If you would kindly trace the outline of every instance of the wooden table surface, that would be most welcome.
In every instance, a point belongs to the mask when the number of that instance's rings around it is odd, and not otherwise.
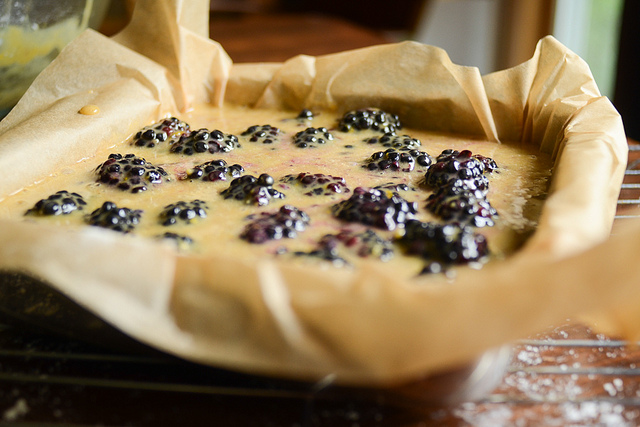
[[[9,322],[0,328],[0,423],[20,425],[128,425],[339,426],[493,426],[497,425],[546,426],[585,425],[612,426],[640,424],[640,349],[609,337],[599,335],[568,319],[565,323],[513,344],[511,358],[500,384],[484,400],[436,406],[414,402],[405,406],[381,398],[365,399],[328,393],[329,398],[321,398],[319,390],[294,383],[266,380],[196,366],[157,354],[109,352],[76,340],[30,332]],[[339,20],[309,16],[246,16],[212,19],[211,36],[222,43],[235,62],[282,61],[298,53],[317,55],[388,42],[386,37]],[[628,175],[621,193],[617,221],[627,221],[640,214],[640,152],[632,142]]]
[[[221,43],[233,61],[238,63],[251,62],[281,62],[300,54],[316,56],[391,42],[391,38],[369,29],[353,25],[344,20],[317,15],[301,14],[281,14],[277,15],[227,15],[220,17],[213,16],[210,21],[210,38]]]

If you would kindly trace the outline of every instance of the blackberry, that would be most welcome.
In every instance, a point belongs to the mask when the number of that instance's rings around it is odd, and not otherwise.
[[[137,132],[133,140],[133,145],[151,148],[162,142],[169,140],[171,143],[179,139],[182,134],[189,132],[190,126],[185,122],[173,117],[171,117],[151,125],[147,126]]]
[[[244,229],[239,237],[251,243],[263,243],[269,240],[278,240],[284,238],[295,238],[298,232],[304,231],[310,222],[309,216],[301,210],[290,205],[284,205],[276,213],[269,213],[263,212],[256,215],[252,215],[248,217],[251,221]]]
[[[311,110],[307,109],[302,109],[296,118],[298,121],[313,120],[314,116],[313,112]]]
[[[238,177],[244,173],[244,169],[240,164],[235,164],[228,166],[226,161],[222,159],[209,161],[195,166],[191,170],[187,172],[187,179],[201,179],[204,181],[225,181],[229,178],[234,178]]]
[[[414,220],[408,220],[405,225],[404,233],[396,242],[405,249],[406,254],[417,255],[429,261],[440,263],[446,266],[454,264],[467,264],[473,262],[482,262],[488,257],[489,252],[485,236],[473,232],[471,228],[453,224],[439,224]]]
[[[251,142],[257,142],[265,144],[271,144],[277,142],[279,142],[282,132],[280,129],[267,124],[262,126],[256,125],[251,126],[241,133],[241,135],[247,138]]]
[[[416,164],[426,167],[430,166],[433,160],[430,155],[425,152],[416,150],[400,151],[391,148],[386,150],[373,153],[370,158],[365,161],[364,167],[372,171],[379,170],[390,170],[395,171],[410,172],[414,170]]]
[[[284,176],[280,181],[287,184],[298,185],[303,187],[305,191],[304,195],[310,196],[321,195],[328,195],[345,193],[349,193],[350,191],[345,182],[344,178],[319,173],[315,174],[305,173],[300,173],[296,175],[292,174]]]
[[[460,151],[451,149],[446,149],[439,155],[436,161],[448,161],[452,159],[457,159],[463,161],[466,159],[473,158],[481,162],[483,166],[483,173],[490,173],[495,171],[498,167],[496,162],[491,158],[478,154],[474,154],[469,150],[464,150]]]
[[[124,191],[129,191],[136,193],[147,190],[149,185],[154,184],[161,184],[168,175],[166,171],[161,167],[155,166],[148,162],[143,158],[130,154],[123,155],[115,153],[110,155],[106,161],[97,167],[98,181],[110,185],[114,186]]]
[[[384,261],[390,260],[394,255],[394,251],[392,243],[378,235],[374,230],[368,229],[362,232],[356,232],[349,230],[344,230],[336,234],[330,234],[323,236],[319,243],[322,250],[338,253],[338,247],[343,246],[354,252],[360,257],[374,257]]]
[[[456,150],[444,150],[437,158],[435,163],[429,167],[425,175],[426,184],[433,187],[437,187],[442,186],[457,180],[473,188],[476,188],[484,191],[488,190],[488,180],[485,175],[485,161],[479,159],[472,155],[471,151],[465,150],[459,152]]]
[[[428,197],[426,207],[436,215],[445,220],[463,225],[470,225],[475,227],[494,226],[493,218],[497,216],[497,211],[491,205],[487,199],[483,191],[478,189],[473,189],[468,186],[463,184],[459,184],[454,181],[448,185],[440,187],[437,192],[433,193]]]
[[[436,160],[439,161],[447,161],[451,159],[457,159],[463,161],[466,159],[473,158],[482,162],[483,163],[483,167],[487,166],[488,170],[482,172],[493,172],[493,170],[497,169],[497,163],[492,159],[478,154],[474,154],[469,150],[464,150],[460,151],[451,149],[444,149],[441,153]]]
[[[397,130],[401,129],[401,124],[398,116],[386,112],[377,108],[366,108],[350,111],[345,113],[338,123],[338,129],[343,132],[348,132],[352,130],[372,130],[387,134],[387,133],[394,134]]]
[[[385,191],[386,190],[393,191],[391,192],[408,191],[416,191],[416,189],[406,184],[402,183],[397,183],[390,182],[383,184],[373,187],[376,189]]]
[[[350,198],[335,204],[332,208],[333,213],[336,217],[349,222],[356,222],[388,230],[393,230],[397,228],[402,228],[407,220],[413,218],[417,211],[415,202],[408,202],[396,193],[392,193],[390,197],[383,191],[374,188],[369,189],[361,187],[357,187]]]
[[[492,173],[498,169],[498,166],[496,162],[491,158],[483,156],[479,154],[474,154],[473,157],[482,162],[484,166],[485,170],[485,173]]]
[[[182,135],[179,140],[172,145],[170,149],[171,153],[190,155],[198,153],[209,153],[228,152],[240,147],[237,136],[230,134],[226,134],[219,130],[210,131],[206,129],[199,129],[199,130]]]
[[[99,208],[95,210],[86,217],[86,222],[91,225],[97,226],[125,233],[132,231],[139,223],[142,212],[141,210],[132,210],[128,208],[119,208],[115,203],[107,201]]]
[[[243,201],[248,204],[260,205],[260,206],[268,204],[273,199],[284,199],[285,195],[273,188],[274,180],[269,174],[262,174],[257,178],[252,175],[245,175],[232,180],[229,187],[220,193],[226,199],[234,199]]]
[[[169,241],[173,242],[178,250],[186,250],[193,244],[193,240],[190,237],[170,232],[166,232],[161,235],[155,237],[159,238],[157,239],[162,239],[166,241]]]
[[[308,252],[302,251],[296,251],[291,254],[297,257],[304,258],[315,259],[323,261],[327,261],[331,263],[336,267],[342,267],[350,264],[338,254],[337,249],[325,247],[321,247]]]
[[[381,136],[376,136],[366,139],[365,142],[369,144],[378,144],[388,148],[392,148],[403,151],[409,150],[413,150],[418,149],[422,145],[420,140],[413,138],[408,135],[399,136],[392,133],[385,133]]]
[[[74,211],[83,209],[86,203],[81,195],[74,192],[72,193],[65,190],[57,192],[45,199],[39,200],[34,206],[25,213],[25,215],[30,215],[49,216],[65,214],[69,214]]]
[[[301,132],[296,133],[293,139],[294,144],[299,148],[315,147],[320,144],[324,144],[334,139],[334,136],[324,127],[316,128],[310,127]]]
[[[444,273],[446,272],[446,268],[440,262],[434,261],[429,261],[425,266],[420,272],[419,275],[432,274]]]
[[[159,215],[160,222],[165,226],[175,225],[179,223],[190,224],[193,222],[207,217],[207,212],[208,206],[204,201],[196,199],[190,202],[181,201],[165,206]]]

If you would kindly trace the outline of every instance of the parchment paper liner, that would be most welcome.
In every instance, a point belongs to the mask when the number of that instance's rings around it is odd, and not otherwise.
[[[634,259],[640,225],[605,242],[612,224],[618,192],[626,162],[627,148],[620,117],[608,100],[600,95],[586,63],[551,37],[541,40],[531,60],[514,68],[483,76],[474,68],[454,65],[443,50],[408,41],[319,57],[298,56],[282,64],[232,64],[220,45],[206,38],[205,1],[193,2],[140,0],[130,25],[112,40],[88,29],[66,49],[39,77],[12,113],[0,123],[0,195],[9,195],[75,161],[92,156],[99,147],[112,146],[168,112],[176,114],[198,102],[233,102],[271,108],[344,110],[374,105],[398,113],[408,126],[483,136],[490,140],[532,144],[556,157],[553,184],[537,231],[519,254],[478,271],[463,271],[453,284],[434,276],[405,283],[374,263],[362,270],[300,268],[268,258],[256,266],[223,255],[206,257],[179,256],[154,242],[92,228],[79,232],[20,222],[0,221],[0,268],[23,271],[45,281],[128,334],[148,344],[192,360],[245,371],[311,379],[334,373],[338,381],[364,384],[397,383],[473,359],[483,351],[576,314],[599,310],[605,317],[616,304],[638,302]],[[85,104],[97,104],[102,112],[95,117],[76,113]],[[608,326],[628,325],[619,313]]]

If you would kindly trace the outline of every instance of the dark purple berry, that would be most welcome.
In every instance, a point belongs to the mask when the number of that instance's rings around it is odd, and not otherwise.
[[[200,179],[204,181],[225,181],[229,178],[234,178],[238,177],[244,173],[244,168],[238,164],[228,165],[226,161],[222,159],[217,159],[194,166],[191,170],[187,172],[186,179]]]
[[[485,169],[485,173],[491,173],[497,170],[498,166],[496,162],[491,158],[483,156],[479,154],[477,154],[472,156],[479,160],[483,163]]]
[[[383,184],[373,187],[376,189],[385,191],[388,190],[393,192],[406,191],[418,191],[414,188],[409,186],[409,185],[402,183],[394,183],[391,182]]]
[[[326,261],[331,263],[335,267],[343,267],[349,265],[347,261],[338,254],[337,250],[325,247],[321,247],[308,252],[303,251],[299,251],[293,252],[293,256],[301,258],[313,259],[321,261]]]
[[[393,147],[386,150],[373,153],[365,162],[364,167],[372,171],[383,170],[410,172],[415,169],[416,163],[421,166],[429,166],[432,162],[432,158],[425,152],[416,150],[402,151],[396,151]]]
[[[336,253],[339,253],[339,248],[343,248],[363,258],[376,258],[382,261],[388,261],[394,256],[394,252],[392,243],[378,235],[374,230],[368,229],[362,232],[357,232],[350,230],[343,230],[337,234],[330,234],[323,236],[319,243],[320,249]]]
[[[369,144],[382,145],[383,147],[395,149],[399,151],[415,150],[421,148],[421,141],[408,135],[404,135],[400,136],[393,133],[386,133],[381,136],[376,136],[366,139],[365,142]]]
[[[352,130],[372,130],[387,134],[394,134],[397,130],[401,129],[401,124],[398,116],[386,112],[377,108],[367,108],[346,112],[338,123],[338,129],[342,132],[348,132]]]
[[[333,140],[334,136],[324,127],[316,128],[310,127],[301,132],[296,133],[293,139],[293,143],[299,148],[313,148],[326,143]]]
[[[57,192],[45,199],[40,200],[30,209],[24,215],[34,215],[45,216],[69,214],[77,210],[82,210],[86,204],[83,198],[80,194],[74,192],[72,193],[65,190]]]
[[[243,239],[251,243],[263,243],[270,240],[278,240],[284,238],[295,238],[299,232],[304,231],[310,222],[309,216],[304,212],[297,208],[290,205],[283,205],[277,212],[273,213],[264,212],[248,217],[251,221],[244,229],[240,236]]]
[[[151,148],[156,146],[160,143],[167,141],[171,144],[180,138],[180,136],[190,131],[190,126],[185,122],[173,117],[171,117],[151,125],[145,127],[135,134],[132,144],[138,146]]]
[[[426,207],[437,216],[448,222],[456,223],[462,225],[468,225],[476,227],[493,226],[497,213],[486,198],[485,193],[479,189],[473,189],[466,185],[457,183],[454,181],[447,185],[439,187],[437,191],[428,197]]]
[[[115,203],[107,201],[99,208],[95,210],[85,218],[88,224],[101,227],[120,232],[127,233],[133,230],[139,223],[142,212],[141,210],[132,210],[128,208],[119,208]]]
[[[449,149],[442,152],[437,158],[435,163],[429,167],[425,175],[425,181],[428,186],[435,187],[439,187],[458,180],[472,188],[484,191],[488,191],[488,180],[484,173],[489,171],[485,168],[485,164],[495,165],[492,159],[483,157],[479,159],[468,150],[458,151]]]
[[[280,141],[280,137],[283,132],[279,129],[268,124],[266,125],[255,125],[251,126],[241,133],[241,136],[246,137],[244,138],[250,142],[253,142],[267,144],[272,144]]]
[[[300,121],[311,120],[314,118],[314,115],[312,111],[308,109],[304,109],[300,111],[300,112],[296,118],[296,119]]]
[[[262,174],[257,178],[252,175],[245,175],[232,180],[229,187],[220,193],[226,199],[233,199],[243,201],[244,203],[262,206],[267,204],[273,199],[281,199],[286,198],[284,194],[273,188],[274,180],[269,174]]]
[[[305,195],[309,196],[328,195],[348,193],[351,191],[347,186],[344,178],[323,174],[300,173],[296,175],[285,175],[280,181],[283,183],[294,186],[302,187]]]
[[[187,250],[193,243],[193,239],[187,236],[175,233],[170,232],[166,232],[161,235],[157,236],[157,238],[173,242],[178,250]]]
[[[207,217],[207,213],[208,205],[203,201],[197,199],[189,202],[181,201],[165,206],[159,215],[160,223],[165,226],[168,226],[178,224],[190,224],[196,221]]]
[[[405,200],[396,193],[392,193],[389,197],[385,191],[369,188],[357,187],[350,198],[342,201],[333,206],[333,213],[336,217],[349,222],[356,222],[388,230],[393,230],[397,228],[402,228],[407,220],[413,218],[417,211],[416,204]]]
[[[237,136],[230,134],[226,134],[219,130],[200,129],[183,135],[171,146],[170,151],[177,154],[191,155],[203,153],[211,153],[228,152],[240,147]]]
[[[456,264],[467,264],[473,262],[484,262],[490,253],[484,236],[473,232],[471,228],[452,224],[440,224],[410,220],[405,225],[404,234],[397,241],[407,254],[419,256],[429,261],[440,263],[446,266]]]
[[[161,167],[155,166],[144,159],[131,154],[122,155],[120,154],[111,154],[106,161],[97,167],[96,172],[98,176],[97,181],[114,186],[124,191],[128,191],[135,193],[147,190],[151,184],[161,184],[168,176],[167,172]]]

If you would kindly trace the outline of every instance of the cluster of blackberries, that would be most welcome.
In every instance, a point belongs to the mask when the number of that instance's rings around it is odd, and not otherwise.
[[[281,199],[286,198],[284,194],[273,188],[274,180],[270,175],[262,173],[258,178],[252,175],[245,175],[232,180],[229,187],[220,193],[226,199],[233,199],[243,201],[248,204],[258,205],[260,206],[268,204],[273,199]]]
[[[473,155],[471,151],[444,150],[425,174],[425,183],[436,191],[428,197],[426,208],[445,221],[445,224],[427,223],[416,220],[410,220],[405,224],[404,233],[397,241],[407,253],[420,256],[429,261],[423,273],[439,273],[452,264],[467,264],[473,262],[481,262],[487,258],[489,251],[484,235],[474,232],[473,227],[492,226],[497,212],[490,204],[486,197],[488,190],[488,180],[484,173],[492,172],[497,169],[496,163],[491,159],[483,156]]]
[[[381,170],[388,170],[395,171],[410,172],[414,170],[416,165],[427,167],[431,165],[433,161],[430,155],[425,152],[413,149],[406,151],[398,151],[392,148],[386,150],[373,153],[365,162],[364,167],[372,171]]]
[[[241,133],[241,136],[245,137],[248,141],[253,142],[267,144],[272,144],[279,141],[282,132],[280,129],[267,124],[268,125],[255,125],[251,126]]]
[[[338,128],[341,132],[348,132],[352,130],[371,130],[387,134],[394,134],[397,130],[401,129],[401,124],[397,115],[390,114],[378,108],[366,108],[346,112],[339,121]]]
[[[351,197],[338,203],[333,206],[333,213],[336,217],[349,222],[356,222],[387,230],[394,230],[397,228],[402,228],[407,220],[413,218],[417,211],[416,203],[412,202],[408,202],[396,193],[387,194],[387,192],[373,188],[356,187]]]
[[[332,251],[336,251],[342,246],[351,251],[360,257],[367,258],[371,257],[380,259],[382,261],[389,261],[394,255],[394,251],[392,242],[382,237],[372,229],[367,229],[364,231],[359,232],[348,230],[343,230],[336,234],[325,235],[320,241],[320,247]]]
[[[164,178],[168,176],[167,172],[161,167],[155,166],[143,158],[130,154],[123,155],[115,153],[110,155],[106,161],[97,167],[96,172],[98,176],[98,181],[106,184],[115,186],[124,191],[129,191],[136,193],[147,190],[149,185],[162,183]]]
[[[460,181],[470,187],[475,189],[479,189],[485,191],[488,189],[488,180],[485,174],[492,172],[498,167],[492,159],[483,156],[475,155],[469,150],[460,151],[448,149],[443,151],[436,159],[436,162],[430,167],[425,175],[425,181],[428,186],[436,188],[456,181]]]
[[[229,178],[234,178],[238,177],[244,172],[244,168],[238,164],[228,165],[226,161],[222,159],[217,159],[194,166],[191,170],[187,172],[187,179],[199,179],[212,182],[219,181],[225,181]]]
[[[197,199],[189,202],[179,201],[165,206],[159,215],[160,221],[162,225],[167,226],[179,224],[189,224],[197,220],[202,219],[207,217],[207,213],[208,205],[203,201]]]
[[[374,230],[368,229],[361,232],[350,230],[343,230],[336,234],[328,234],[324,236],[319,240],[317,248],[310,251],[299,251],[293,252],[293,256],[312,258],[331,262],[335,267],[340,267],[350,264],[347,260],[341,256],[341,252],[345,250],[355,254],[360,257],[365,258],[376,258],[382,261],[389,261],[394,255],[394,251],[392,242],[379,236]]]
[[[336,267],[342,267],[350,264],[345,259],[340,256],[337,249],[332,247],[324,246],[321,245],[316,249],[309,251],[296,251],[291,254],[297,257],[324,261],[329,262]]]
[[[426,207],[434,214],[448,222],[477,227],[493,226],[497,211],[489,202],[485,194],[482,190],[471,188],[465,184],[456,182],[439,187],[437,191],[428,197]]]
[[[313,112],[311,110],[307,109],[302,109],[296,118],[299,122],[305,122],[303,121],[313,120],[315,116]]]
[[[494,224],[493,218],[498,214],[486,197],[490,185],[485,173],[494,172],[497,168],[496,162],[487,157],[472,154],[469,150],[458,151],[454,150],[444,150],[425,174],[425,180],[428,185],[437,189],[427,200],[427,208],[432,212],[445,220],[463,225],[469,225],[477,227],[490,226]]]
[[[298,173],[300,174],[285,175],[280,181],[285,184],[301,186],[303,189],[305,195],[310,196],[328,195],[345,193],[349,193],[350,191],[346,184],[345,178],[318,173],[314,174],[308,173]]]
[[[304,130],[299,132],[295,134],[293,141],[296,147],[301,148],[313,148],[326,143],[333,140],[334,136],[329,132],[327,128],[323,127],[317,128],[309,127]]]
[[[173,242],[178,250],[187,250],[195,242],[190,237],[183,235],[175,233],[170,232],[166,232],[156,237],[167,241]]]
[[[277,212],[273,213],[264,212],[248,217],[251,221],[244,229],[240,236],[243,239],[251,243],[263,243],[269,240],[278,240],[284,238],[295,238],[299,232],[304,231],[310,222],[309,216],[301,210],[293,206],[287,205],[283,205]]]
[[[172,117],[160,121],[154,124],[145,127],[136,133],[133,140],[133,145],[152,148],[159,144],[168,140],[170,144],[176,141],[181,135],[190,131],[190,126],[185,122],[174,117]]]
[[[404,248],[406,253],[420,256],[431,262],[424,272],[440,272],[447,266],[453,264],[464,264],[481,261],[488,256],[489,252],[486,239],[482,234],[476,233],[469,227],[461,226],[457,224],[441,224],[411,220],[405,224],[404,234],[397,241]]]
[[[386,191],[386,190],[394,192],[405,191],[416,191],[416,189],[404,183],[400,183],[389,182],[373,187],[376,189]]]
[[[84,199],[80,194],[73,192],[69,192],[65,190],[61,190],[48,197],[48,198],[39,200],[34,206],[26,212],[26,215],[40,215],[44,216],[65,215],[78,210],[82,210],[86,203]]]
[[[142,214],[142,210],[134,210],[124,207],[118,207],[115,203],[107,201],[99,208],[95,210],[85,218],[88,224],[101,227],[120,232],[127,233],[133,230],[139,223]]]
[[[382,147],[391,148],[402,151],[419,149],[422,146],[421,141],[408,135],[397,135],[394,133],[386,133],[381,136],[375,136],[368,139],[364,141],[369,144],[378,144],[384,146]]]
[[[205,128],[183,134],[175,143],[171,145],[170,152],[178,154],[193,155],[199,153],[209,153],[228,152],[240,147],[237,136],[231,134],[227,134],[219,130],[215,130],[211,131]]]

